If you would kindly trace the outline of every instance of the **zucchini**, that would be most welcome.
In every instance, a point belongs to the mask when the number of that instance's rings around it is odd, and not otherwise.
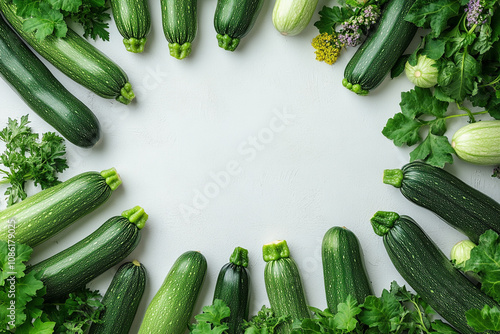
[[[167,39],[170,55],[177,59],[184,59],[191,53],[192,47],[192,43],[196,36],[197,30],[197,0],[161,0],[162,24],[165,37]]]
[[[283,35],[294,36],[302,32],[308,25],[314,13],[318,3],[318,0],[276,0],[272,14],[272,22],[277,31]]]
[[[134,98],[134,94],[132,88],[124,71],[114,62],[82,37],[69,28],[66,37],[62,38],[58,38],[53,35],[48,36],[42,41],[38,40],[33,32],[26,32],[23,28],[23,19],[16,15],[16,6],[12,3],[4,1],[0,1],[0,8],[6,20],[25,42],[33,48],[40,55],[73,80],[87,88],[103,98],[113,98],[122,103],[129,104]]]
[[[113,17],[118,30],[123,38],[123,42],[127,51],[135,53],[142,53],[144,50],[148,35],[151,29],[151,17],[148,2],[147,0],[111,0],[110,3]]]
[[[121,179],[114,168],[99,172],[86,172],[75,176],[55,186],[48,188],[28,197],[24,200],[6,208],[0,212],[0,240],[9,240],[9,228],[15,227],[16,235],[16,242],[33,247],[48,239],[70,225],[78,219],[91,212],[104,203],[121,183]]]
[[[377,212],[370,221],[376,234],[383,237],[384,246],[392,262],[405,281],[418,293],[425,302],[429,305],[452,326],[463,334],[477,333],[467,324],[465,313],[472,308],[481,309],[486,305],[500,307],[459,271],[436,245],[417,224],[413,219],[407,216],[400,216],[394,212]]]
[[[433,166],[423,162],[415,161],[405,165],[402,169],[389,169],[384,171],[383,182],[399,188],[404,197],[418,205],[432,211],[454,228],[463,233],[475,243],[479,242],[479,238],[486,230],[491,229],[498,233],[500,232],[500,204],[485,194],[470,186],[453,175],[441,168]]]
[[[136,259],[131,262],[126,262],[119,267],[112,280],[102,300],[105,307],[104,311],[101,315],[102,323],[94,323],[93,322],[87,334],[128,334],[134,319],[146,286],[147,274],[144,266]]]
[[[133,251],[139,243],[141,236],[140,230],[145,226],[148,216],[140,206],[123,212],[121,216],[116,216],[109,219],[96,230],[85,238],[73,245],[43,261],[29,267],[26,271],[41,274],[40,278],[46,289],[45,300],[55,301],[66,297],[70,293],[84,286],[96,277],[121,261]]]
[[[266,263],[264,271],[264,278],[267,294],[271,308],[277,317],[290,317],[290,321],[284,323],[279,326],[279,332],[284,334],[291,333],[293,320],[298,319],[311,318],[306,299],[298,267],[296,263],[290,256],[290,252],[287,244],[285,240],[279,240],[263,245],[263,258]]]
[[[459,158],[469,163],[481,165],[500,165],[500,120],[492,120],[490,121],[482,121],[469,124],[461,128],[453,135],[451,144]]]
[[[53,75],[49,70],[24,43],[8,25],[2,17],[0,17],[0,74],[11,87],[37,115],[53,127],[66,139],[77,146],[88,148],[93,146],[100,139],[100,123],[92,111],[65,88]]]
[[[334,226],[325,233],[322,243],[322,259],[324,278],[327,306],[332,313],[336,313],[338,304],[346,301],[350,294],[361,305],[368,295],[373,295],[372,288],[364,264],[361,248],[358,240],[355,234],[351,231],[344,227]]]
[[[390,0],[382,10],[381,18],[377,24],[368,34],[367,38],[357,50],[346,66],[342,83],[347,88],[360,95],[366,95],[371,90],[380,85],[395,64],[398,59],[405,51],[416,34],[417,28],[413,23],[409,22],[404,19],[415,0]]]
[[[240,43],[241,38],[247,35],[252,28],[261,10],[264,0],[218,0],[214,16],[214,25],[217,35],[216,35],[219,47],[229,51],[234,51]]]
[[[249,308],[249,276],[246,268],[248,265],[248,250],[237,246],[231,256],[230,261],[221,268],[216,282],[213,300],[219,299],[225,302],[230,310],[230,314],[229,318],[225,319],[224,322],[228,327],[227,334],[242,334],[244,331],[242,326],[244,322],[248,320]]]
[[[200,252],[194,251],[187,251],[179,256],[171,268],[163,283],[153,298],[148,306],[139,330],[139,334],[163,333],[174,334],[184,334],[187,330],[194,307],[203,283],[207,268],[207,263],[205,258]]]

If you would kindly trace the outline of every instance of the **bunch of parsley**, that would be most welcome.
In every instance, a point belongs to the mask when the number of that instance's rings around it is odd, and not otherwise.
[[[109,34],[108,29],[110,25],[106,22],[111,19],[108,10],[110,7],[107,0],[40,0],[36,1],[28,0],[9,0],[17,7],[16,14],[25,19],[23,26],[23,30],[30,32],[35,32],[36,37],[41,41],[51,34],[57,37],[65,37],[68,29],[67,21],[72,21],[83,28],[83,36],[86,38],[90,37],[94,39],[100,38],[103,40],[109,40]]]
[[[8,330],[7,334],[13,332],[17,334],[30,333],[76,333],[83,334],[90,326],[92,322],[99,322],[100,313],[104,310],[104,306],[100,301],[102,296],[96,291],[91,291],[86,288],[71,293],[68,298],[59,303],[45,303],[43,298],[46,290],[40,278],[40,273],[29,272],[25,274],[26,264],[32,255],[32,248],[27,245],[0,240],[0,328]]]
[[[447,130],[446,124],[449,119],[462,116],[467,117],[469,122],[475,122],[475,116],[479,114],[487,114],[496,119],[500,119],[500,42],[500,14],[498,0],[438,0],[434,1],[416,0],[405,19],[428,31],[423,37],[419,46],[410,56],[403,59],[415,65],[418,54],[422,54],[436,61],[439,72],[437,85],[433,88],[416,88],[401,94],[401,111],[388,121],[382,132],[389,139],[397,146],[409,146],[418,145],[410,154],[410,161],[421,160],[442,168],[447,163],[452,163],[454,151],[445,134]],[[479,6],[482,10],[479,20],[472,19],[474,12]],[[400,67],[392,72],[393,78],[403,71]],[[451,106],[455,106],[459,113],[450,113]],[[427,135],[422,137],[422,129],[427,129]]]
[[[28,114],[21,117],[20,121],[9,118],[7,126],[0,132],[0,139],[5,145],[5,150],[0,156],[0,164],[6,168],[0,168],[0,175],[3,174],[0,184],[10,184],[5,192],[8,206],[23,200],[28,196],[25,190],[25,185],[28,180],[33,180],[35,185],[39,185],[44,189],[54,186],[60,182],[57,177],[57,173],[64,171],[68,166],[65,157],[65,144],[63,138],[52,132],[43,133],[41,140],[39,134],[33,132],[29,125]]]

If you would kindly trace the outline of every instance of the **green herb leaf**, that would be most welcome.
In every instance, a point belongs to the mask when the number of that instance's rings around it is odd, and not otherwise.
[[[426,28],[430,28],[433,30],[429,33],[435,37],[439,36],[444,29],[446,29],[449,19],[458,15],[460,8],[460,4],[458,1],[450,0],[417,0],[411,8],[405,19],[408,21],[413,23],[419,27]]]
[[[472,309],[466,312],[466,316],[468,324],[477,332],[494,331],[500,331],[500,310],[496,307],[491,308],[487,305],[485,305],[482,310]]]
[[[384,289],[380,298],[373,296],[367,296],[363,305],[363,309],[359,316],[361,322],[372,328],[375,327],[382,333],[389,333],[395,330],[401,322],[401,320],[406,314],[404,308],[394,295]]]
[[[358,305],[357,301],[350,295],[347,298],[346,302],[339,303],[337,307],[337,312],[334,316],[334,321],[336,329],[340,329],[348,332],[352,331],[356,328],[358,324],[357,315],[361,313],[361,309]]]
[[[329,7],[325,6],[319,11],[320,19],[314,23],[314,26],[317,27],[320,33],[324,33],[333,34],[337,25],[342,23],[346,21],[350,16],[354,15],[354,11],[348,7],[342,6],[337,6]]]
[[[243,327],[245,330],[245,334],[273,334],[278,333],[277,328],[282,324],[290,321],[290,317],[284,316],[277,317],[272,310],[264,305],[259,311],[256,315],[251,318],[250,321],[244,321]]]

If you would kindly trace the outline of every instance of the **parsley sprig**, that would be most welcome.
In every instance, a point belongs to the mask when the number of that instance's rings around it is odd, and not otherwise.
[[[103,40],[109,40],[109,32],[108,32],[110,16],[107,10],[110,8],[107,0],[40,0],[36,1],[28,0],[11,0],[17,8],[16,14],[24,18],[23,29],[29,32],[35,32],[36,37],[41,41],[51,34],[57,37],[65,37],[68,30],[67,21],[72,21],[80,25],[83,29],[83,36],[86,38],[90,37],[94,39],[100,38]]]
[[[496,119],[500,119],[500,60],[500,20],[499,1],[470,0],[440,0],[434,1],[416,0],[405,19],[421,28],[428,29],[428,33],[424,35],[418,48],[407,58],[410,63],[415,62],[418,55],[422,54],[436,61],[439,72],[437,85],[431,89],[422,89],[416,88],[401,94],[401,111],[388,121],[382,132],[387,138],[393,140],[395,145],[417,146],[410,154],[410,161],[421,160],[442,168],[446,163],[452,163],[454,151],[445,134],[447,130],[446,124],[451,118],[466,117],[469,122],[475,122],[477,114],[487,114]],[[421,136],[423,128],[427,129],[427,135]]]
[[[28,115],[25,115],[19,120],[9,118],[7,126],[0,132],[0,139],[5,145],[5,150],[0,156],[0,164],[5,167],[0,169],[0,175],[3,174],[0,184],[10,184],[5,192],[8,206],[23,200],[28,196],[25,190],[25,185],[28,180],[33,180],[35,185],[39,185],[44,189],[54,186],[60,182],[57,177],[57,173],[64,171],[68,166],[65,157],[65,144],[63,138],[52,132],[47,132],[42,135],[41,140],[39,134],[33,132],[29,124]]]

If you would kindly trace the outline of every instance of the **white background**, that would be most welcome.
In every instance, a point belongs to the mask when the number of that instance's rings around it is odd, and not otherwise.
[[[73,82],[49,65],[55,76],[73,93],[94,111],[102,125],[102,140],[93,149],[83,149],[67,143],[69,169],[59,177],[64,180],[82,172],[116,167],[124,183],[103,206],[35,249],[31,263],[39,261],[71,245],[89,234],[109,218],[139,204],[150,215],[140,244],[127,260],[137,259],[148,268],[148,284],[131,332],[137,332],[146,308],[178,256],[188,250],[199,250],[208,260],[208,271],[194,314],[200,313],[203,305],[211,304],[217,274],[237,245],[249,249],[251,284],[251,316],[268,303],[263,280],[262,244],[285,238],[300,268],[308,303],[322,309],[326,308],[323,283],[320,248],[324,233],[332,226],[345,226],[356,234],[364,252],[367,271],[377,295],[394,280],[405,283],[393,267],[384,249],[381,238],[374,234],[369,221],[377,210],[388,210],[412,216],[447,254],[454,243],[465,238],[432,213],[409,202],[393,187],[382,183],[383,169],[399,168],[409,161],[410,148],[399,148],[381,134],[387,120],[399,111],[400,93],[414,88],[404,76],[387,80],[365,97],[358,96],[342,87],[343,70],[355,50],[344,52],[334,66],[316,61],[311,41],[318,31],[313,25],[322,6],[336,3],[321,0],[309,27],[298,36],[286,37],[279,34],[272,25],[271,15],[274,2],[266,1],[254,27],[233,53],[218,47],[212,21],[217,0],[205,0],[198,3],[199,28],[190,57],[181,61],[171,57],[162,31],[159,1],[151,2],[152,28],[143,55],[126,52],[114,23],[110,24],[110,42],[91,42],[123,68],[128,75],[137,97],[129,106],[102,98]],[[473,166],[457,159],[445,169],[499,201],[498,180],[490,177],[493,168]],[[1,122],[29,113],[33,128],[37,133],[51,130],[4,82],[0,80]],[[91,282],[90,287],[104,293],[118,265]],[[449,139],[456,129],[467,124],[465,117],[449,120]]]

